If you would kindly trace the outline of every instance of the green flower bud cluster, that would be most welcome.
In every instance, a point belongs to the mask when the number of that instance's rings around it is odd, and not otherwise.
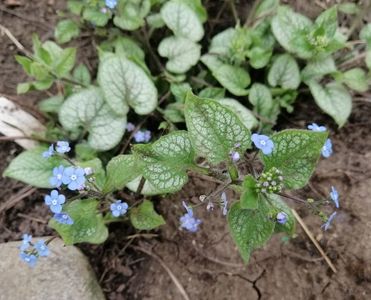
[[[256,186],[258,192],[267,193],[277,193],[281,191],[283,187],[283,179],[282,172],[278,169],[274,167],[268,171],[263,173],[258,179]]]

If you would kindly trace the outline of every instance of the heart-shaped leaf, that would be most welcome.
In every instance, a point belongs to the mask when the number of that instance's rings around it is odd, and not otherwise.
[[[143,230],[150,230],[165,224],[165,221],[162,216],[157,213],[154,209],[154,206],[152,202],[148,200],[144,200],[138,207],[135,207],[130,210],[130,220],[132,224],[136,229]]]
[[[117,116],[104,101],[104,99],[100,89],[93,87],[83,90],[69,97],[63,104],[59,113],[59,119],[63,127],[68,130],[74,131],[83,128],[89,132],[88,141],[91,147],[97,150],[102,151],[108,150],[113,148],[120,142],[125,130],[126,122],[126,116]]]
[[[103,91],[106,101],[112,110],[118,114],[122,115],[126,115],[130,106],[134,109],[136,113],[141,115],[148,114],[156,108],[157,104],[157,90],[152,81],[143,70],[138,65],[124,57],[116,55],[109,55],[102,60],[99,66],[98,77],[98,81]]]
[[[200,57],[201,53],[201,46],[185,38],[172,36],[162,40],[158,48],[160,56],[168,58],[166,65],[167,70],[171,72],[181,74],[187,72],[192,66],[196,65]]]
[[[270,85],[274,87],[279,86],[285,89],[297,89],[299,86],[301,81],[299,68],[297,63],[295,59],[291,55],[287,54],[282,54],[277,57],[274,61],[269,71],[268,76],[268,81]]]

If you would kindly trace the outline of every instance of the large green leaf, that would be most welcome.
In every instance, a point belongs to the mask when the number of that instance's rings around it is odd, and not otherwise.
[[[235,148],[236,144],[240,144],[239,150],[241,156],[250,145],[250,131],[245,127],[236,114],[229,109],[215,101],[208,99],[198,97],[188,92],[186,100],[185,115],[188,131],[194,147],[198,154],[207,158],[210,163],[216,164],[229,159],[229,154],[231,150]]]
[[[253,113],[238,101],[234,99],[228,98],[223,98],[218,100],[218,102],[225,106],[235,113],[239,118],[242,123],[250,130],[253,128],[258,126],[258,121],[255,117]]]
[[[287,54],[282,54],[277,57],[273,63],[269,71],[268,76],[268,81],[270,85],[274,87],[279,86],[285,89],[297,89],[300,84],[301,79],[300,78],[300,73],[298,65],[295,59],[291,55]]]
[[[41,147],[34,149],[25,151],[20,154],[14,159],[12,161],[5,171],[4,170],[3,176],[9,177],[40,188],[51,188],[49,181],[50,177],[52,177],[52,172],[53,168],[62,164],[62,158],[55,156],[48,158],[42,157],[42,153],[48,149],[47,148]]]
[[[168,193],[180,190],[184,184],[188,181],[187,169],[194,164],[195,153],[188,135],[187,131],[174,131],[167,135],[163,136],[158,140],[151,144],[138,144],[133,147],[133,152],[137,160],[143,163],[142,175],[154,188],[163,193]]]
[[[223,31],[215,35],[212,39],[210,43],[209,49],[209,53],[213,55],[223,56],[221,57],[229,58],[230,54],[230,50],[232,41],[236,33],[236,29],[234,28],[228,28]]]
[[[89,132],[88,142],[92,148],[101,151],[109,150],[116,146],[121,140],[125,131],[126,121],[126,116],[117,116],[108,106],[105,102],[102,94],[99,88],[91,87],[91,88],[83,90],[69,97],[63,104],[59,113],[59,119],[63,127],[68,130],[73,131],[83,128]]]
[[[255,248],[261,247],[269,240],[273,233],[275,224],[270,215],[270,209],[265,201],[260,201],[257,209],[242,209],[239,202],[235,202],[230,209],[227,216],[229,228],[233,239],[237,246],[244,261],[247,263],[251,253]]]
[[[68,19],[66,20],[59,21],[55,29],[54,35],[58,43],[62,44],[68,42],[75,37],[79,36],[80,30],[78,24],[73,21],[73,20]]]
[[[132,224],[136,229],[143,230],[150,230],[165,224],[165,221],[162,216],[157,213],[154,209],[154,206],[152,202],[148,200],[144,200],[138,207],[135,207],[130,210],[130,219]]]
[[[99,213],[97,208],[99,201],[92,199],[85,200],[76,200],[64,205],[63,212],[67,213],[73,220],[73,225],[62,224],[53,219],[49,220],[49,226],[56,230],[61,236],[66,245],[70,245],[78,243],[86,242],[94,244],[99,244],[104,242],[108,236],[108,230],[104,223],[102,215]]]
[[[304,82],[310,81],[310,80],[314,79],[318,80],[322,78],[322,76],[333,73],[337,71],[336,66],[334,60],[332,56],[328,56],[326,57],[322,57],[314,59],[308,62],[304,69],[303,69],[301,73],[301,77]]]
[[[144,25],[144,19],[150,11],[151,7],[151,0],[144,0],[140,1],[134,0],[126,0],[124,1],[119,1],[119,2],[115,11],[115,16],[113,21],[116,26],[122,28],[120,29],[128,30],[132,31],[137,29]]]
[[[157,107],[157,90],[152,81],[140,67],[126,58],[116,55],[110,55],[102,60],[99,67],[98,76],[98,81],[103,91],[106,101],[113,111],[121,115],[126,115],[130,106],[134,109],[136,113],[141,115],[150,113]]]
[[[328,134],[327,132],[316,132],[305,130],[296,130],[285,130],[274,134],[271,138],[274,144],[273,152],[269,155],[262,155],[261,157],[267,171],[274,167],[278,169],[282,172],[284,185],[290,189],[298,189],[304,187],[309,180],[315,168],[317,162],[320,157],[322,148],[327,138]]]
[[[330,8],[324,11],[316,18],[314,26],[316,31],[316,29],[320,29],[322,34],[328,38],[328,39],[332,39],[334,36],[337,30],[338,25],[337,16],[337,8],[335,5]]]
[[[340,127],[344,125],[348,118],[351,112],[352,106],[352,99],[350,95],[346,89],[341,84],[334,82],[330,83],[323,87],[317,81],[312,81],[308,83],[311,92],[317,104],[323,111],[331,116],[336,122]]]
[[[297,54],[300,58],[309,58],[314,54],[303,46],[299,47],[300,42],[298,41],[304,38],[303,34],[311,29],[312,25],[311,20],[304,16],[300,14],[296,13],[290,8],[286,6],[282,6],[278,8],[277,14],[273,18],[271,24],[271,29],[277,40],[287,51]]]
[[[368,89],[368,84],[366,72],[363,69],[359,68],[353,68],[344,72],[342,80],[348,87],[358,92],[366,92]]]
[[[136,159],[134,155],[119,155],[112,158],[107,165],[107,179],[103,190],[105,193],[110,192],[124,188],[125,185],[136,178],[141,175],[142,171],[142,166],[141,162]]]
[[[248,90],[246,89],[249,85],[251,81],[249,73],[244,69],[240,67],[231,65],[224,63],[218,59],[215,55],[208,54],[201,56],[201,61],[209,68],[213,76],[217,79],[220,84],[228,90],[231,94],[238,96],[243,96],[248,94]]]
[[[163,39],[159,45],[158,50],[160,56],[168,58],[166,65],[167,70],[171,72],[181,74],[187,72],[192,66],[196,65],[200,57],[201,53],[201,46],[188,39],[181,37],[177,37],[174,36]]]
[[[188,5],[184,2],[179,0],[172,0],[165,3],[161,9],[161,15],[168,28],[170,28],[176,36],[183,37],[196,42],[202,39],[204,32],[201,21],[195,11]]]
[[[268,88],[268,87],[262,84],[258,83],[254,83],[251,87],[248,98],[250,102],[254,107],[254,111],[256,111],[259,115],[270,118],[273,105],[273,101],[271,92]]]

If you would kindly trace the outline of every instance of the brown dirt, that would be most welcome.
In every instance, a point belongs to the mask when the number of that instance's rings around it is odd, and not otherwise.
[[[211,213],[199,209],[196,214],[204,221],[199,233],[191,234],[178,230],[178,219],[182,213],[181,200],[197,202],[198,195],[210,193],[216,186],[212,183],[193,178],[183,191],[171,197],[157,199],[157,210],[166,217],[167,224],[157,231],[158,236],[154,238],[144,234],[135,240],[126,237],[136,233],[126,224],[117,224],[110,226],[110,235],[105,244],[96,246],[80,245],[91,261],[108,299],[183,299],[168,274],[156,259],[131,246],[137,246],[150,251],[162,259],[183,286],[191,299],[221,300],[228,299],[371,299],[371,293],[371,203],[369,199],[371,192],[371,103],[354,102],[354,110],[348,124],[340,130],[314,106],[311,100],[302,99],[296,108],[296,116],[282,116],[282,122],[292,127],[302,128],[308,123],[314,121],[323,124],[330,124],[335,154],[331,158],[321,161],[312,181],[313,189],[307,189],[300,194],[315,197],[319,194],[326,197],[332,184],[339,189],[341,197],[341,210],[333,228],[324,234],[320,227],[320,220],[309,213],[305,208],[289,202],[297,210],[336,266],[338,273],[334,275],[300,228],[295,239],[285,242],[278,236],[274,237],[266,247],[254,253],[248,266],[244,266],[228,233],[225,219],[218,210]],[[26,47],[30,48],[30,34],[37,31],[43,39],[52,37],[51,25],[56,21],[55,9],[63,6],[62,1],[15,1],[21,4],[14,7],[6,6],[9,1],[3,0],[0,5],[0,23],[7,26]],[[43,204],[42,192],[36,192],[0,215],[0,242],[19,239],[24,231],[39,236],[52,234],[44,222],[50,214]],[[25,107],[32,108],[36,100],[45,97],[45,93],[32,93],[25,96],[15,96],[15,85],[27,78],[12,57],[18,52],[7,38],[0,36],[0,94],[9,95]],[[20,191],[25,186],[10,179],[0,179],[0,205]],[[0,173],[21,149],[11,142],[1,142],[0,155]],[[297,8],[314,13],[315,5],[303,6],[306,1],[292,1]],[[4,8],[18,14],[21,18],[10,15]]]

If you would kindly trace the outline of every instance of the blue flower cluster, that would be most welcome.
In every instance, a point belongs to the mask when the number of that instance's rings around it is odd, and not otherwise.
[[[24,234],[21,246],[19,247],[20,251],[19,255],[22,261],[26,262],[30,267],[34,267],[36,264],[39,257],[45,257],[49,255],[50,251],[46,244],[44,240],[39,240],[35,243],[33,245],[32,240],[32,236],[27,234]]]
[[[332,147],[332,143],[331,139],[328,138],[325,143],[322,149],[322,156],[326,158],[330,157],[331,156],[333,152]],[[327,130],[328,129],[324,126],[317,125],[316,123],[313,123],[307,126],[308,129],[317,132],[323,132]]]
[[[256,147],[262,151],[263,153],[263,154],[267,155],[271,154],[274,148],[274,144],[272,140],[267,136],[265,135],[261,135],[254,133],[253,135],[252,133],[251,139]]]
[[[113,9],[117,6],[117,0],[105,0],[105,4],[108,8]]]
[[[62,204],[64,204],[66,199],[64,195],[60,194],[59,194],[57,190],[52,190],[50,194],[45,196],[44,199],[45,204],[47,205],[54,214],[53,218],[58,222],[62,224],[70,225],[74,224],[72,219],[67,213],[63,212],[62,211]]]
[[[42,153],[42,155],[44,158],[48,158],[54,155],[55,153],[56,152],[61,154],[68,153],[71,149],[68,142],[66,141],[57,141],[55,148],[54,150],[54,144],[51,144],[48,149]]]
[[[191,232],[195,232],[198,230],[198,226],[203,222],[199,219],[195,218],[193,214],[193,210],[191,207],[187,206],[185,202],[183,200],[183,203],[182,203],[187,212],[180,218],[181,226],[181,228],[183,228]]]
[[[151,139],[151,131],[147,130],[140,130],[136,132],[135,132],[133,136],[134,139],[136,143],[148,143]],[[134,124],[129,122],[126,126],[127,131],[130,132],[134,131],[135,129],[136,128]]]
[[[49,179],[50,184],[54,187],[60,187],[62,184],[67,185],[68,189],[72,190],[72,191],[84,189],[86,180],[85,176],[85,172],[83,168],[79,167],[71,166],[66,168],[62,165],[59,166],[54,168],[53,171],[53,176]]]

